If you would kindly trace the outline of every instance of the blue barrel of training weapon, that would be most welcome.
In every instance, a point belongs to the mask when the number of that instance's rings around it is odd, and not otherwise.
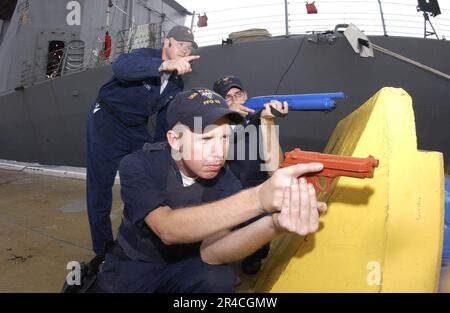
[[[254,97],[247,100],[244,104],[245,106],[254,110],[258,111],[264,108],[264,104],[268,103],[273,100],[279,101],[282,103],[286,101],[289,106],[289,110],[297,111],[308,110],[331,110],[335,108],[335,99],[344,99],[346,95],[342,92],[338,92],[336,93],[328,93],[306,94],[280,95],[274,95]]]

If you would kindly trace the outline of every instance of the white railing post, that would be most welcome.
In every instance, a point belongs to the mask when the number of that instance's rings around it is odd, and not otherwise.
[[[387,36],[387,33],[385,23],[384,16],[382,8],[381,0],[378,0],[380,12],[382,24],[383,28],[384,36]]]
[[[193,31],[195,16],[195,11],[193,11],[192,16],[190,29],[192,30],[190,31]]]
[[[285,35],[288,36],[289,34],[289,29],[288,12],[288,2],[289,1],[285,0]]]

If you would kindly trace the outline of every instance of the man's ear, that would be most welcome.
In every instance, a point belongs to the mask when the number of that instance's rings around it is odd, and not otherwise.
[[[248,95],[246,91],[244,90],[242,90],[244,94],[244,101],[247,101],[248,99]]]
[[[172,44],[169,38],[165,38],[163,43],[163,47],[165,48],[169,48],[173,45]]]
[[[169,130],[166,135],[167,140],[169,144],[173,150],[180,151],[181,147],[181,144],[179,136],[174,130]]]

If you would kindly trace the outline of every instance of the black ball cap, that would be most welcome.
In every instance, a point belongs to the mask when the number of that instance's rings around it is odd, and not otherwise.
[[[178,41],[185,42],[191,42],[193,47],[197,50],[198,46],[197,44],[194,40],[194,36],[191,30],[187,27],[179,25],[173,27],[168,33],[166,37],[169,38],[173,38]]]
[[[231,88],[235,87],[241,90],[244,90],[244,86],[239,78],[235,76],[229,75],[230,76],[225,76],[218,80],[214,83],[213,90],[223,97],[225,98],[228,92]]]
[[[171,129],[179,122],[194,130],[196,125],[194,123],[196,118],[201,118],[201,129],[213,124],[223,117],[227,116],[233,124],[242,124],[244,120],[240,114],[234,111],[230,110],[224,98],[213,91],[206,88],[194,88],[190,90],[178,93],[168,106],[167,119],[169,129]]]

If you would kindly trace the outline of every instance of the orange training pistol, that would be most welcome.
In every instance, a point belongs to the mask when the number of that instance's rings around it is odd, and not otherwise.
[[[315,187],[316,192],[330,191],[332,180],[337,176],[344,176],[358,178],[372,178],[374,173],[374,168],[379,166],[379,161],[372,156],[365,158],[342,156],[307,151],[303,151],[298,148],[285,153],[285,159],[281,166],[282,167],[286,167],[298,164],[318,162],[323,164],[323,168],[321,171],[304,175],[307,181]],[[324,177],[327,185],[324,187],[320,185],[318,178],[319,176]]]

